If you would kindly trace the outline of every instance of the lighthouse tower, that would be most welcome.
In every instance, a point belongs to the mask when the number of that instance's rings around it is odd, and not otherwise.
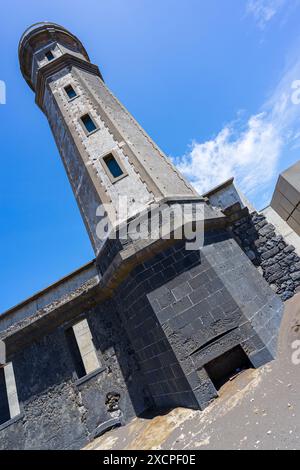
[[[248,367],[258,367],[275,358],[279,327],[283,310],[281,302],[253,264],[243,251],[241,239],[235,238],[232,224],[238,223],[239,236],[256,237],[256,227],[248,227],[246,213],[237,203],[221,212],[197,193],[106,86],[98,67],[90,62],[88,54],[78,38],[61,26],[51,23],[39,23],[26,30],[20,41],[19,56],[22,75],[35,93],[37,104],[47,117],[96,255],[89,268],[84,268],[62,280],[55,286],[28,301],[25,306],[14,309],[15,320],[3,318],[2,322],[7,353],[15,368],[17,385],[20,389],[20,401],[27,406],[28,396],[33,404],[26,415],[25,436],[35,430],[44,446],[55,436],[59,440],[63,434],[67,447],[78,445],[77,430],[83,442],[88,422],[90,436],[118,422],[125,422],[151,405],[157,409],[181,406],[202,409],[216,396],[223,383],[238,370]],[[133,238],[99,236],[99,220],[109,218],[114,233],[143,219],[152,222],[152,208],[159,209],[158,228],[164,227],[164,236],[169,228],[161,216],[161,207],[187,206],[190,227],[197,235],[197,207],[203,207],[202,243],[192,249],[187,247],[185,231],[183,237]],[[61,386],[55,396],[60,406],[55,407],[55,421],[50,412],[37,427],[32,409],[47,402],[52,409],[53,383]],[[270,226],[257,218],[257,224],[269,257]],[[41,382],[40,390],[49,389],[49,399],[39,399],[36,390],[36,376]],[[120,200],[127,200],[128,214],[120,214]],[[28,374],[22,358],[27,356],[27,364],[36,364]],[[75,415],[68,428],[59,424]],[[84,401],[79,410],[73,408],[80,399]],[[49,340],[47,349],[41,339],[46,335]],[[61,390],[64,386],[67,391],[62,402]],[[169,235],[178,234],[172,225]],[[46,369],[43,359],[46,355],[48,360]],[[54,442],[53,448],[59,447],[61,442]]]
[[[39,23],[28,29],[21,38],[19,50],[19,58],[23,75],[30,87],[35,91],[37,103],[47,117],[74,193],[96,254],[98,254],[103,242],[96,233],[96,228],[99,221],[99,206],[104,204],[110,206],[110,217],[115,220],[120,220],[119,201],[126,198],[129,218],[146,209],[153,203],[158,203],[166,198],[198,198],[197,193],[137,122],[111,92],[105,84],[98,67],[90,62],[88,54],[79,39],[62,27],[51,23]]]

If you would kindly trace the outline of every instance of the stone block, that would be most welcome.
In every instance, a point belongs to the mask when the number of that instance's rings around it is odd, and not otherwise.
[[[278,247],[275,247],[271,249],[262,254],[261,257],[264,260],[268,260],[268,259],[273,257],[280,251]]]
[[[298,281],[300,278],[300,271],[295,271],[297,272],[292,272],[290,275],[293,281]]]
[[[274,359],[274,358],[270,352],[267,348],[265,348],[261,350],[254,353],[249,356],[249,358],[255,368],[258,368],[266,364]]]
[[[186,296],[192,292],[192,289],[189,283],[187,282],[184,283],[173,289],[172,288],[172,292],[177,302],[178,301],[182,299],[182,298]]]

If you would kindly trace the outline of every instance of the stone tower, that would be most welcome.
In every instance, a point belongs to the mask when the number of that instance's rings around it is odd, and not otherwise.
[[[273,236],[273,229],[258,216],[250,227],[244,209],[237,203],[218,211],[207,199],[200,197],[105,86],[97,66],[91,64],[83,45],[73,34],[56,24],[40,23],[28,29],[21,38],[19,56],[22,73],[30,87],[35,91],[37,103],[47,116],[96,254],[95,260],[0,316],[0,339],[5,343],[6,357],[0,364],[0,448],[76,449],[113,426],[127,422],[147,409],[159,409],[181,406],[202,409],[217,395],[220,387],[237,369],[260,366],[274,358],[283,305],[239,245],[244,234],[265,246],[264,256],[270,256],[268,245]],[[180,232],[164,223],[164,217],[155,219],[164,229],[164,236],[136,238],[131,235],[127,238],[98,235],[99,207],[108,206],[112,226],[111,233],[119,232],[118,220],[122,227],[149,221],[150,209],[172,208],[186,206],[190,219],[181,221],[183,226],[189,225],[198,234],[198,206],[202,207],[201,243],[191,248],[187,246],[186,231],[176,238]],[[120,197],[128,199],[129,212],[124,219],[118,202]],[[256,230],[262,239],[256,238]]]
[[[115,212],[116,218],[120,218],[118,201],[125,196],[128,201],[128,217],[133,216],[155,202],[158,203],[166,198],[194,198],[198,196],[195,190],[182,176],[152,140],[108,89],[97,66],[92,64],[86,51],[81,42],[72,34],[60,26],[48,23],[40,23],[28,29],[24,34],[20,42],[19,55],[22,73],[30,87],[35,91],[37,103],[46,115],[53,133],[83,218],[97,255],[103,242],[96,234],[96,226],[100,219],[95,215],[100,204],[109,204]]]

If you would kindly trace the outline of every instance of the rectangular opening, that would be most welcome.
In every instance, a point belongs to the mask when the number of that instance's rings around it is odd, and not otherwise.
[[[80,378],[84,377],[86,374],[84,366],[78,345],[76,341],[75,335],[73,329],[74,328],[69,328],[66,332],[66,337],[69,349],[69,350],[71,354],[77,377]]]
[[[76,97],[77,95],[74,89],[71,85],[69,85],[65,87],[65,91],[67,94],[69,99],[72,99]]]
[[[66,337],[72,357],[78,379],[86,375],[91,373],[100,368],[100,364],[94,344],[91,332],[87,320],[85,319],[74,325],[66,331]]]
[[[228,351],[205,365],[205,369],[217,391],[234,375],[242,370],[251,368],[253,367],[248,357],[240,345]]]
[[[11,362],[0,368],[0,425],[14,418],[20,414],[20,409],[17,391],[14,372],[13,365]]]
[[[52,61],[54,58],[54,56],[51,50],[47,51],[45,55],[48,61]]]
[[[95,124],[89,114],[87,114],[81,117],[82,122],[85,127],[86,131],[89,133],[93,132],[97,128]]]
[[[7,393],[5,376],[4,372],[4,368],[0,368],[0,425],[10,420],[10,414],[8,398]]]
[[[103,160],[105,163],[113,178],[117,178],[124,174],[120,166],[115,158],[111,153],[103,158]]]

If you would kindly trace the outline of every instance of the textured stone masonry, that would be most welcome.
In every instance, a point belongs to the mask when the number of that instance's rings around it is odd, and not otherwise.
[[[207,199],[201,198],[105,85],[98,67],[92,64],[81,42],[63,27],[50,23],[41,23],[28,30],[22,37],[19,50],[21,70],[28,84],[36,93],[36,101],[47,116],[78,204],[95,250],[96,260],[0,317],[0,338],[4,340],[14,373],[9,375],[7,387],[4,374],[0,375],[0,396],[9,398],[8,406],[0,399],[0,449],[77,449],[112,426],[125,423],[149,409],[156,410],[180,406],[202,409],[217,395],[219,381],[225,380],[241,366],[258,367],[275,358],[278,333],[284,305],[268,284],[284,299],[292,295],[300,283],[299,260],[262,216],[255,214],[231,217],[208,205]],[[136,240],[130,237],[126,241],[99,239],[96,228],[101,218],[97,213],[98,206],[110,202],[118,213],[118,196],[128,196],[130,205],[129,217],[140,224],[139,213],[147,212],[151,203],[199,201],[205,206],[203,228],[204,245],[192,251],[187,249],[186,240]],[[122,177],[114,179],[102,159],[113,154],[124,170]],[[80,119],[88,112],[97,128],[89,133]],[[77,96],[70,100],[64,88],[71,83]],[[49,63],[45,55],[50,49],[55,57]],[[190,204],[191,226],[196,223]]]
[[[300,286],[300,259],[293,246],[286,243],[281,235],[276,235],[274,226],[268,222],[264,215],[254,212],[242,218],[233,224],[232,231],[236,240],[253,263],[260,271],[275,293],[279,295],[284,302],[293,296]]]

